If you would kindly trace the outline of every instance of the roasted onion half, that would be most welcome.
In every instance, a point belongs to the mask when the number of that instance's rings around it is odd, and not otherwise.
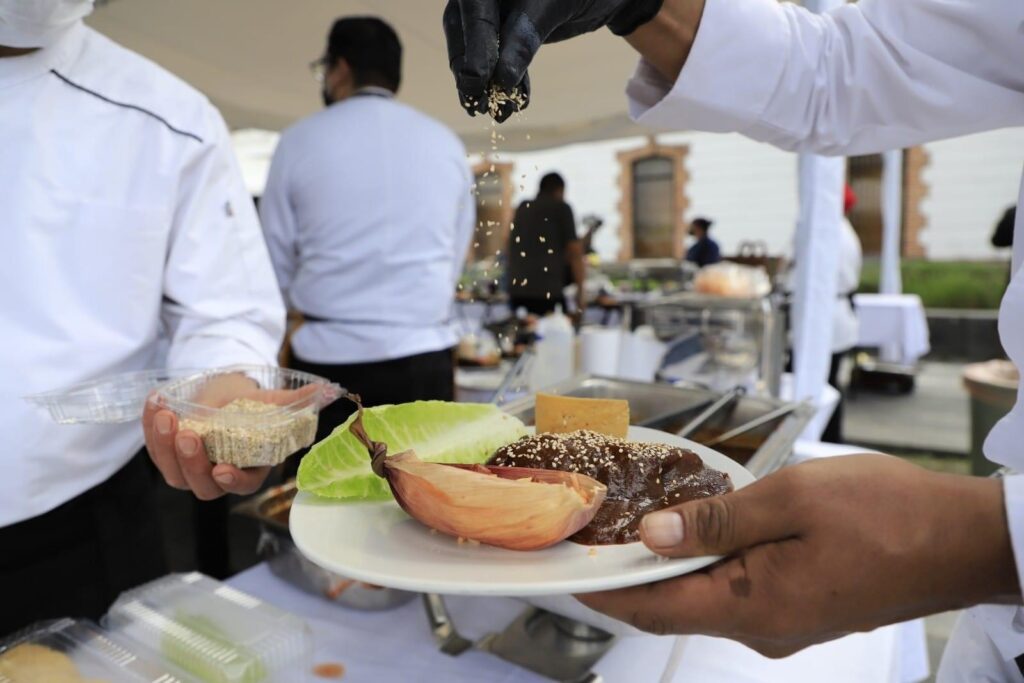
[[[567,538],[589,524],[603,501],[607,490],[604,485],[590,477],[576,473],[534,468],[433,463],[420,460],[412,450],[388,456],[386,444],[370,440],[362,424],[362,407],[354,396],[359,411],[349,430],[368,448],[374,473],[386,479],[397,502],[412,517],[430,528],[452,536],[512,550],[535,550],[551,546]]]

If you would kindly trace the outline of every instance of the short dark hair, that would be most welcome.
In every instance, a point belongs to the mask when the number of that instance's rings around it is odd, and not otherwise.
[[[698,217],[692,220],[692,224],[701,228],[706,232],[709,230],[713,223],[713,221],[703,217]]]
[[[393,28],[380,18],[368,16],[338,18],[329,31],[326,56],[328,66],[332,66],[340,59],[344,59],[352,70],[356,87],[379,86],[397,93],[401,80],[402,47],[399,37]]]
[[[552,172],[542,176],[539,186],[539,193],[543,195],[549,195],[560,190],[564,190],[565,186],[565,182],[562,176],[556,172]]]

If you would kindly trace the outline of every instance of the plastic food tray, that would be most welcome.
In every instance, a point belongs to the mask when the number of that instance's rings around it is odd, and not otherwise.
[[[136,420],[142,416],[146,399],[153,390],[174,379],[195,374],[198,370],[169,370],[163,369],[123,373],[81,383],[59,390],[28,396],[24,399],[48,410],[53,420],[60,424],[106,424],[121,423]]]
[[[320,409],[348,392],[336,385],[317,375],[276,367],[236,365],[196,373],[162,385],[156,392],[156,400],[179,416],[179,429],[191,429],[200,434],[210,460],[245,467],[277,464],[293,453],[312,444],[315,438]],[[274,406],[258,412],[238,412],[224,407],[238,398],[248,398]],[[312,386],[308,392],[301,392],[288,403],[279,403],[281,397],[273,395],[273,390],[295,390]]]
[[[311,664],[313,640],[308,625],[299,618],[264,603],[260,600],[198,573],[173,574],[122,594],[104,618],[104,625],[116,636],[124,637],[160,654],[169,662],[204,683],[288,683],[305,680]]]
[[[60,676],[59,672],[51,670],[46,672],[35,670],[29,674],[20,676],[3,665],[3,655],[22,645],[42,646],[68,658],[57,665],[66,666],[70,663],[82,681],[102,681],[106,683],[192,683],[192,679],[180,677],[156,657],[131,643],[107,634],[92,622],[64,619],[57,621],[43,623],[26,629],[0,644],[0,683],[31,683],[78,680]],[[41,650],[34,654],[44,657],[54,656]]]

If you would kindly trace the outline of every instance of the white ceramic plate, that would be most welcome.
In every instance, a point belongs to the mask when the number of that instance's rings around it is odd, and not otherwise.
[[[316,564],[347,577],[379,585],[418,592],[449,594],[516,596],[546,595],[600,591],[648,583],[695,571],[721,558],[712,556],[683,559],[661,559],[640,543],[597,547],[592,555],[590,547],[566,541],[544,550],[523,552],[458,542],[455,538],[433,532],[408,516],[395,502],[339,502],[301,493],[295,498],[290,515],[290,530],[297,547]],[[728,473],[737,489],[747,485],[755,479],[745,468],[716,451],[668,433],[640,427],[631,427],[628,435],[631,440],[680,446],[696,452],[708,466]]]

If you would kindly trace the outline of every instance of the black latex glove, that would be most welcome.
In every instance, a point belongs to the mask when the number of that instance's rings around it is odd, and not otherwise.
[[[471,115],[488,112],[488,91],[491,86],[507,92],[517,90],[525,100],[521,107],[511,102],[505,104],[494,117],[501,122],[529,102],[529,81],[527,69],[542,44],[564,40],[608,26],[616,35],[627,35],[654,17],[661,8],[663,0],[449,0],[444,12],[443,21],[448,47],[450,66],[454,74],[461,103]]]

